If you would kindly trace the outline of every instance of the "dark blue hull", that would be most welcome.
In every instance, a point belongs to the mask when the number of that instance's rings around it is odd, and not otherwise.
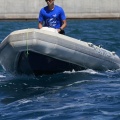
[[[28,53],[30,54],[26,55],[26,52],[21,52],[18,63],[17,68],[17,73],[26,74],[33,74],[37,75],[46,74],[51,74],[61,72],[68,71],[72,71],[74,69],[76,71],[86,69],[82,67],[71,63],[62,61],[48,56],[40,54],[30,51]]]

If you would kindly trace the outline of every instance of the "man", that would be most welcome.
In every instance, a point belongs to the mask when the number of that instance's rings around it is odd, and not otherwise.
[[[43,22],[44,24],[44,26],[49,27],[51,27],[57,29],[58,33],[63,34],[65,34],[64,29],[67,25],[66,21],[66,17],[63,9],[60,7],[56,5],[54,5],[54,1],[56,0],[44,0],[47,2],[47,6],[41,9],[39,15],[39,19],[38,17],[39,23],[38,27],[40,30],[43,26]]]

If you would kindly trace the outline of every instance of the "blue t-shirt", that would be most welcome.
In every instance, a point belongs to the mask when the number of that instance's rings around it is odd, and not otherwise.
[[[45,24],[44,26],[49,27],[50,27],[58,29],[62,26],[62,20],[65,20],[66,18],[65,14],[62,8],[56,5],[55,6],[53,10],[49,10],[47,5],[46,7],[45,7],[41,9],[39,15],[39,19],[38,17],[39,22],[43,22],[44,20]]]

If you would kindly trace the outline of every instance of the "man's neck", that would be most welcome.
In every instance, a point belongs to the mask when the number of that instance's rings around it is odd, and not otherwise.
[[[50,6],[48,6],[49,10],[53,10],[54,8],[54,4]]]

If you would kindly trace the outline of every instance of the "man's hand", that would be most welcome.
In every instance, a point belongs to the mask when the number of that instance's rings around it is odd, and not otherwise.
[[[57,29],[58,33],[62,30],[58,29]]]

